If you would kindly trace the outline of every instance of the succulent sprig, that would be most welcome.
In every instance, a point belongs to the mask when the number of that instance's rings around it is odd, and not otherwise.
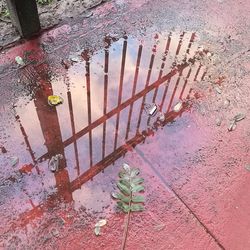
[[[131,168],[128,164],[124,163],[122,169],[119,173],[119,179],[117,182],[117,186],[120,192],[114,192],[111,194],[113,198],[117,200],[117,204],[118,208],[122,210],[123,212],[127,214],[127,219],[125,224],[123,240],[121,249],[123,250],[125,249],[126,241],[128,233],[128,228],[130,220],[130,216],[131,212],[137,212],[142,211],[144,210],[144,206],[145,200],[144,196],[137,194],[143,192],[145,188],[143,187],[144,179],[140,177],[139,178],[140,170],[137,168]]]
[[[143,211],[144,207],[143,203],[145,202],[144,196],[139,195],[137,194],[145,190],[143,185],[144,179],[138,176],[140,172],[138,168],[131,168],[127,163],[123,164],[123,169],[119,173],[119,179],[117,183],[117,187],[118,187],[120,192],[118,193],[112,193],[112,197],[117,200],[117,205],[123,212],[127,213],[130,211],[134,212]]]

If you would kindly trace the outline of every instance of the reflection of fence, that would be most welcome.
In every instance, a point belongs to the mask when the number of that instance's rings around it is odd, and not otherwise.
[[[143,109],[148,94],[152,92],[152,98],[151,102],[156,102],[157,96],[161,91],[162,97],[159,103],[160,110],[165,114],[165,124],[171,119],[175,118],[179,114],[171,112],[172,105],[175,98],[182,99],[189,80],[191,76],[192,68],[189,69],[182,87],[179,86],[184,71],[188,65],[186,57],[189,52],[195,37],[194,32],[190,38],[182,62],[177,65],[176,60],[173,61],[171,70],[167,74],[163,74],[171,42],[171,33],[168,37],[157,80],[151,84],[151,74],[155,59],[155,51],[152,52],[144,88],[140,91],[136,92],[140,67],[143,46],[139,44],[133,80],[131,97],[122,102],[122,95],[124,87],[124,77],[126,57],[128,42],[126,38],[123,43],[120,77],[118,85],[118,95],[116,107],[109,111],[107,109],[108,91],[109,79],[108,75],[109,69],[109,44],[105,46],[104,57],[104,78],[103,115],[94,121],[92,120],[91,95],[91,87],[90,60],[89,56],[84,56],[86,73],[87,106],[88,116],[88,125],[77,132],[75,128],[72,98],[70,90],[67,91],[68,106],[70,117],[70,124],[72,132],[72,136],[63,141],[61,134],[59,121],[56,109],[46,106],[48,94],[52,94],[49,82],[36,92],[35,102],[37,113],[47,149],[47,153],[41,156],[36,159],[33,152],[24,128],[20,122],[20,127],[28,149],[35,166],[36,163],[45,159],[49,159],[52,155],[60,153],[65,156],[64,151],[66,146],[73,145],[76,162],[77,176],[73,181],[70,181],[66,166],[66,161],[63,162],[59,169],[55,174],[56,184],[58,191],[58,195],[68,201],[72,201],[72,192],[81,187],[81,185],[93,177],[126,153],[129,148],[134,147],[146,139],[144,138],[150,134],[146,131],[140,131],[142,121]],[[77,142],[81,137],[88,134],[89,143],[89,169],[83,173],[80,172],[79,153]],[[99,125],[103,125],[102,136],[102,160],[93,165],[93,145],[92,138],[93,129],[97,128]],[[115,122],[115,126],[113,152],[107,156],[105,150],[105,145],[107,141],[107,136],[106,123],[111,117],[116,117]],[[125,144],[119,147],[118,144],[121,112],[128,107],[128,116],[125,135]],[[173,76],[177,76],[171,93],[168,105],[165,104],[166,99]],[[179,55],[185,33],[181,33],[175,55],[175,57]],[[137,119],[135,131],[131,133],[131,120],[134,113],[137,115]],[[134,105],[138,100],[142,100],[139,109],[134,110]],[[202,66],[200,65],[195,74],[194,80],[196,80]],[[179,91],[179,96],[175,96],[178,88],[182,88]],[[33,213],[40,206],[27,213]],[[149,122],[150,118],[146,121]]]

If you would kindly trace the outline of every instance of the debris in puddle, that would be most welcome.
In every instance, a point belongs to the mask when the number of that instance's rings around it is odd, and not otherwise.
[[[203,46],[199,46],[198,49],[199,52],[203,52],[204,51],[204,47]]]
[[[79,62],[79,58],[75,57],[73,57],[69,59],[71,60],[71,61],[76,63]]]
[[[245,166],[246,170],[250,171],[250,163]]]
[[[212,55],[211,51],[210,53],[209,51],[206,55],[208,56],[206,57],[211,57]]]
[[[64,101],[62,97],[55,95],[50,95],[52,96],[48,96],[48,104],[51,106],[55,106],[63,103],[63,101]]]
[[[214,88],[217,93],[220,94],[222,93],[222,89],[217,86]]]
[[[70,60],[64,59],[61,61],[61,63],[64,67],[65,69],[69,69],[72,64],[72,62]]]
[[[238,113],[240,114],[235,115],[233,119],[230,121],[228,129],[230,131],[232,131],[236,129],[236,123],[242,120],[246,117],[246,115],[242,113]]]
[[[213,82],[216,84],[220,86],[221,86],[224,81],[226,78],[225,76],[220,76]]]
[[[154,228],[156,231],[160,231],[164,229],[166,226],[165,224],[157,224],[159,225],[155,225]]]
[[[26,65],[25,64],[22,58],[23,57],[18,56],[16,57],[15,58],[16,63],[22,66]]]
[[[230,122],[228,127],[228,131],[234,131],[235,130],[237,125],[236,126],[236,121],[234,120]]]
[[[221,116],[220,118],[219,116],[216,120],[216,124],[217,126],[221,126],[222,120]]]
[[[235,122],[238,122],[242,120],[246,117],[246,115],[242,113],[238,113],[240,114],[235,115],[233,119]]]
[[[96,236],[99,236],[100,235],[101,227],[105,226],[107,224],[107,220],[106,219],[102,219],[98,221],[95,225],[94,232]]]
[[[7,151],[5,147],[4,146],[0,146],[1,152],[1,153],[5,154],[3,153],[7,153]]]
[[[144,106],[144,109],[149,116],[155,116],[158,110],[158,107],[155,103],[149,104],[146,103]]]
[[[48,166],[51,172],[55,172],[58,171],[59,167],[60,160],[63,159],[63,155],[59,154],[58,154],[54,156],[53,155],[48,164]]]
[[[12,167],[15,167],[19,162],[19,158],[15,156],[14,156],[10,158],[10,163]]]
[[[87,10],[83,12],[82,15],[83,18],[88,18],[92,16],[93,14],[93,12],[88,10]]]
[[[230,105],[230,100],[228,99],[226,99],[223,104],[223,107],[226,108]]]
[[[206,115],[207,109],[203,104],[197,104],[198,110],[201,115],[204,116]]]
[[[158,119],[159,121],[163,122],[165,120],[165,116],[163,112],[159,112]]]
[[[19,170],[20,173],[25,174],[30,174],[31,173],[33,168],[34,168],[34,165],[32,164],[26,164],[22,166]]]
[[[59,237],[59,235],[60,235],[58,230],[54,228],[51,230],[51,234],[55,237]]]
[[[182,109],[183,103],[181,101],[179,102],[174,106],[173,110],[174,112],[178,112]]]

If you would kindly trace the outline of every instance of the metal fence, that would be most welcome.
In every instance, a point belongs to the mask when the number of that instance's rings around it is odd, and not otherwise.
[[[64,140],[62,138],[57,110],[58,109],[47,106],[47,96],[53,93],[50,82],[46,79],[40,79],[40,88],[35,92],[34,102],[41,129],[45,142],[47,152],[39,157],[36,157],[29,141],[30,136],[23,125],[21,117],[17,117],[23,137],[37,173],[39,174],[39,163],[48,160],[54,155],[59,153],[63,155],[65,159],[65,148],[69,146],[73,146],[76,170],[75,178],[70,181],[67,165],[67,159],[62,162],[59,168],[58,172],[54,173],[56,182],[56,186],[58,191],[56,195],[69,202],[73,200],[72,193],[79,188],[85,183],[118,159],[126,154],[128,150],[133,148],[145,141],[146,137],[150,135],[148,128],[152,118],[147,116],[143,111],[145,103],[156,103],[159,107],[159,111],[163,112],[165,116],[165,120],[159,126],[163,126],[176,117],[181,113],[175,113],[171,110],[175,101],[184,99],[190,95],[192,88],[191,83],[205,76],[205,69],[202,65],[198,63],[191,68],[187,60],[193,56],[190,51],[195,39],[195,33],[188,33],[182,32],[179,37],[176,49],[171,62],[167,62],[172,40],[172,34],[170,33],[165,40],[165,45],[161,60],[155,65],[157,43],[156,41],[149,53],[150,58],[144,86],[141,90],[138,90],[138,80],[141,67],[142,55],[145,49],[142,43],[139,43],[136,56],[134,72],[130,97],[125,100],[122,97],[126,87],[124,84],[124,79],[129,40],[125,36],[121,49],[121,60],[119,78],[119,82],[117,82],[117,99],[116,106],[108,111],[109,82],[110,56],[110,47],[113,41],[109,39],[104,49],[103,76],[102,75],[103,83],[99,86],[103,88],[102,106],[102,115],[98,118],[94,120],[92,114],[93,110],[91,97],[96,93],[91,93],[91,55],[84,56],[84,61],[80,63],[85,65],[85,75],[87,102],[87,125],[76,131],[74,109],[70,87],[67,88],[67,100],[70,123],[66,125],[71,127],[72,136]],[[88,163],[88,170],[81,172],[79,152],[82,150],[78,145],[78,140],[88,134]],[[97,162],[93,158],[93,130],[101,125],[102,126],[101,143],[101,160]],[[121,114],[126,108],[127,116],[125,131],[121,132]],[[114,119],[114,131],[110,135],[107,129],[107,123],[110,119]],[[112,136],[113,146],[112,153],[107,154],[106,149],[106,145]],[[158,76],[156,80],[152,80],[151,77],[153,67],[159,68]],[[29,214],[35,214],[37,209],[41,210],[44,204],[33,208],[22,216]],[[181,48],[184,51],[181,62],[178,58]],[[172,65],[167,73],[165,68],[167,63]],[[186,39],[185,48],[182,48],[183,44],[183,39]]]

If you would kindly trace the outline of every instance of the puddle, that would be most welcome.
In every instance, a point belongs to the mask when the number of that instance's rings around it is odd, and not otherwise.
[[[193,90],[193,83],[202,79],[205,73],[205,68],[198,61],[193,60],[199,45],[194,41],[196,36],[193,32],[176,32],[155,34],[147,37],[142,41],[130,36],[117,40],[110,37],[104,38],[104,48],[97,51],[82,51],[82,56],[74,55],[80,60],[74,60],[67,70],[58,62],[59,73],[51,75],[50,63],[43,63],[37,66],[30,65],[18,71],[21,83],[33,86],[34,82],[39,86],[26,97],[19,97],[13,108],[14,124],[6,124],[1,142],[8,153],[1,154],[1,185],[3,193],[2,207],[12,207],[7,214],[11,217],[3,220],[5,224],[12,225],[13,221],[22,218],[20,225],[28,225],[41,216],[46,208],[58,206],[61,202],[66,203],[74,203],[74,208],[78,209],[83,206],[91,212],[110,211],[110,198],[107,185],[96,183],[94,177],[125,155],[130,154],[137,145],[143,143],[161,128],[177,119],[191,108],[193,100],[198,96]],[[49,161],[53,156],[61,154],[64,160],[60,161],[57,171],[51,172],[48,168]],[[48,105],[48,95],[60,95],[64,101],[61,105],[54,107]],[[155,112],[160,114],[161,119],[156,115],[150,117],[144,108],[149,104],[157,105]],[[8,159],[13,156],[18,157],[19,161],[14,167],[10,165]],[[181,101],[183,106],[177,112],[172,109]],[[11,218],[13,213],[16,218]],[[100,174],[105,176],[105,172]]]

